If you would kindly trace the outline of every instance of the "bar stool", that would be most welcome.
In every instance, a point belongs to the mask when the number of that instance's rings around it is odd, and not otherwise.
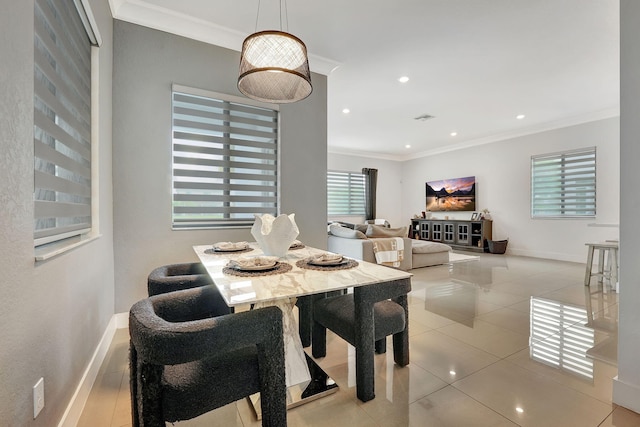
[[[601,283],[603,279],[608,279],[613,288],[617,286],[618,278],[617,269],[618,271],[618,242],[611,242],[589,243],[584,244],[588,247],[587,261],[584,285],[589,287],[590,283],[591,277],[597,277],[599,278],[598,282]],[[593,265],[594,251],[598,250],[598,268],[597,272],[593,272]],[[607,254],[608,266],[605,265],[605,256]]]

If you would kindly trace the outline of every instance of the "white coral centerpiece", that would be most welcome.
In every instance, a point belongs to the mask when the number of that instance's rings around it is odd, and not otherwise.
[[[295,214],[282,214],[277,217],[269,214],[256,215],[254,224],[251,230],[252,235],[265,255],[280,257],[285,256],[290,246],[299,234],[299,230],[294,219]]]

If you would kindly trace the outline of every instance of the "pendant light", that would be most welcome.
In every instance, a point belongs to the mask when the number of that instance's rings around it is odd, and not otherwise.
[[[279,104],[297,102],[309,96],[312,91],[311,79],[306,46],[299,38],[282,30],[282,4],[284,0],[280,0],[280,30],[272,30],[257,32],[248,36],[243,42],[237,87],[245,96],[259,101]],[[256,30],[258,19],[256,17]],[[260,5],[258,4],[258,16]]]

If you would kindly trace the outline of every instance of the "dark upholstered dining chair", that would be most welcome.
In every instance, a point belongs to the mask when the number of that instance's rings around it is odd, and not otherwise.
[[[154,269],[148,276],[148,295],[152,296],[170,292],[204,286],[212,285],[213,283],[204,266],[199,263],[182,263],[165,265]],[[215,304],[217,312],[223,314],[232,313],[233,309],[227,306],[222,297],[218,292],[218,296],[212,297],[212,303]]]
[[[374,351],[383,354],[386,350],[386,336],[393,335],[394,362],[402,367],[409,364],[408,312],[407,294],[411,289],[410,278],[383,283],[379,283],[355,288],[352,294],[331,297],[314,301],[313,310],[312,353],[314,357],[324,357],[326,353],[326,331],[327,327],[356,348],[356,377],[357,397],[365,402],[375,398],[374,383]]]
[[[217,291],[213,285],[158,295],[141,300],[132,306],[129,316],[130,346],[130,380],[133,427],[165,427],[165,421],[172,422],[190,419],[260,391],[263,426],[286,426],[286,394],[282,312],[278,307],[268,307],[239,313],[218,315],[213,304]]]
[[[148,276],[148,292],[149,296],[190,288],[209,285],[212,282],[204,266],[199,263],[181,263],[165,265],[154,269]]]
[[[298,324],[299,334],[303,347],[307,347],[311,345],[312,341],[313,319],[313,305],[314,301],[320,299],[332,296],[342,295],[346,294],[346,290],[341,290],[337,291],[334,291],[323,293],[298,297],[296,304],[298,308]]]

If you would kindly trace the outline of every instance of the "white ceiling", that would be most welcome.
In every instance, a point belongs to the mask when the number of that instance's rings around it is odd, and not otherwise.
[[[328,142],[330,151],[371,155],[384,158],[403,159],[489,142],[548,129],[619,115],[619,0],[327,0],[319,1],[287,0],[288,30],[306,42],[312,70],[328,75]],[[258,0],[109,0],[116,18],[237,50],[245,37],[256,30],[279,29],[279,0],[262,0],[256,29]],[[436,117],[426,121],[413,120],[424,113]],[[403,85],[396,80],[404,74],[411,79]],[[515,118],[519,114],[527,115],[522,121]],[[344,108],[350,108],[350,114],[341,113]]]

